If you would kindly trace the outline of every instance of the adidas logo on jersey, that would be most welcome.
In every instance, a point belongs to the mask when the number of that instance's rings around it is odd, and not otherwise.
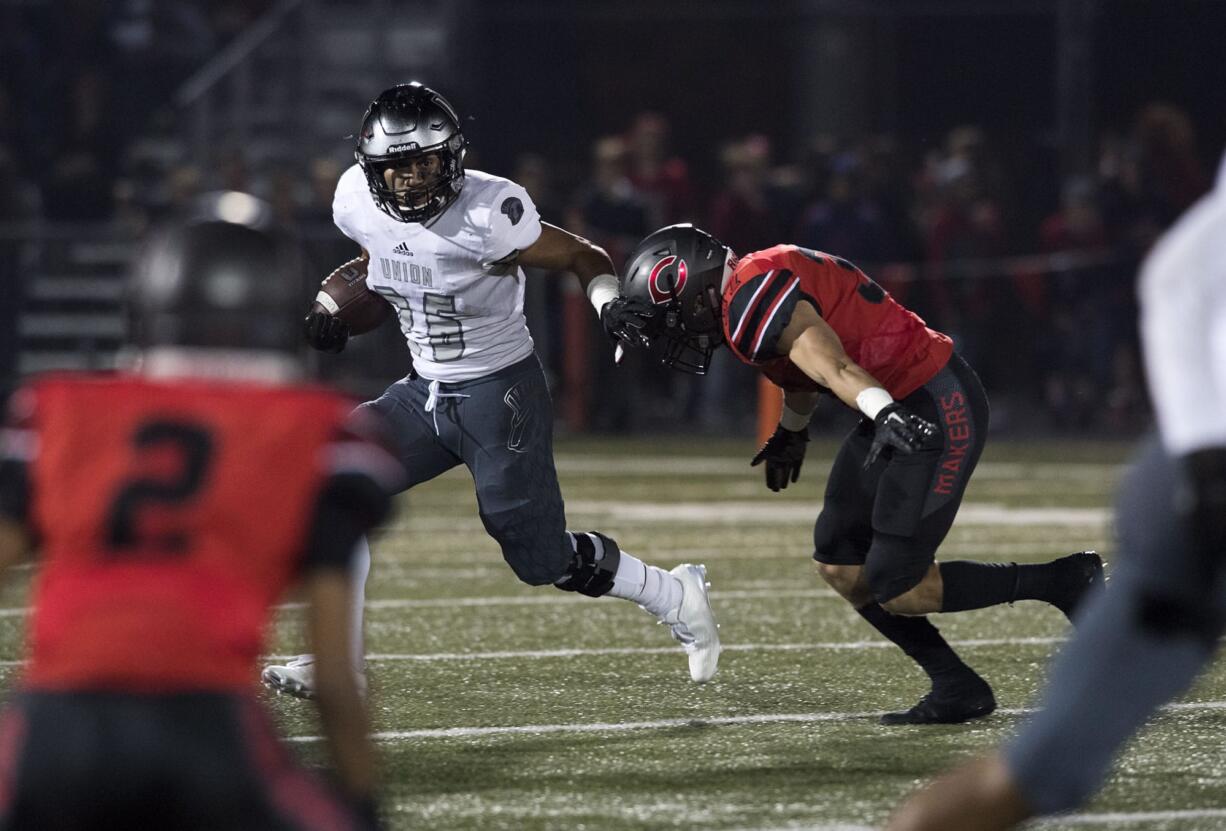
[[[407,243],[402,242],[393,249],[393,253],[394,253],[406,256],[413,256],[413,252],[407,247]]]

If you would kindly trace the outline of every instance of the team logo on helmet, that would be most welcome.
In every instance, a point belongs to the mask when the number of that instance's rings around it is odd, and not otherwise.
[[[688,269],[686,261],[670,254],[658,262],[653,266],[648,279],[648,288],[653,302],[657,304],[667,303],[676,295],[680,295],[684,290],[688,276]],[[661,286],[661,280],[664,270],[674,263],[678,262],[676,278]]]

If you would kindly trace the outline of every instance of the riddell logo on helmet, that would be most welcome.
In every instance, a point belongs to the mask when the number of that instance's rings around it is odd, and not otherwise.
[[[688,275],[688,268],[685,260],[670,254],[658,262],[653,266],[648,279],[648,286],[652,301],[657,304],[667,303],[676,295],[680,295],[684,290]],[[661,286],[661,280],[664,270],[674,263],[678,262],[676,278]]]
[[[416,150],[420,149],[418,142],[410,142],[405,144],[394,145],[388,148],[387,152],[392,153],[406,151]]]

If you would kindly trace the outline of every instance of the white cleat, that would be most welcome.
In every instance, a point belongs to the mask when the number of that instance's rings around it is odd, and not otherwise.
[[[681,582],[683,594],[680,606],[665,615],[660,621],[669,626],[672,636],[682,644],[688,656],[690,674],[693,681],[703,684],[715,675],[721,650],[718,628],[708,596],[705,565],[681,564],[669,572]]]
[[[280,694],[287,694],[300,699],[315,699],[314,668],[314,655],[304,654],[291,659],[285,665],[272,665],[265,668],[260,675],[264,685]],[[365,696],[366,688],[366,680],[363,673],[354,673],[359,693]]]
[[[280,694],[284,693],[301,699],[313,699],[315,695],[314,682],[314,656],[307,654],[290,659],[285,665],[270,665],[261,672],[261,679],[264,685]]]

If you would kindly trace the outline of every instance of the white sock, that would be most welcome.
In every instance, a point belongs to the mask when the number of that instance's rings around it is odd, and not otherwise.
[[[683,591],[680,581],[672,574],[658,567],[647,564],[622,549],[618,569],[609,595],[633,601],[658,618],[663,618],[666,613],[678,607],[681,603]]]
[[[367,538],[363,534],[355,544],[352,557],[350,573],[353,595],[351,599],[350,620],[351,645],[355,667],[360,674],[364,672],[364,613],[365,585],[371,565],[371,554]]]

